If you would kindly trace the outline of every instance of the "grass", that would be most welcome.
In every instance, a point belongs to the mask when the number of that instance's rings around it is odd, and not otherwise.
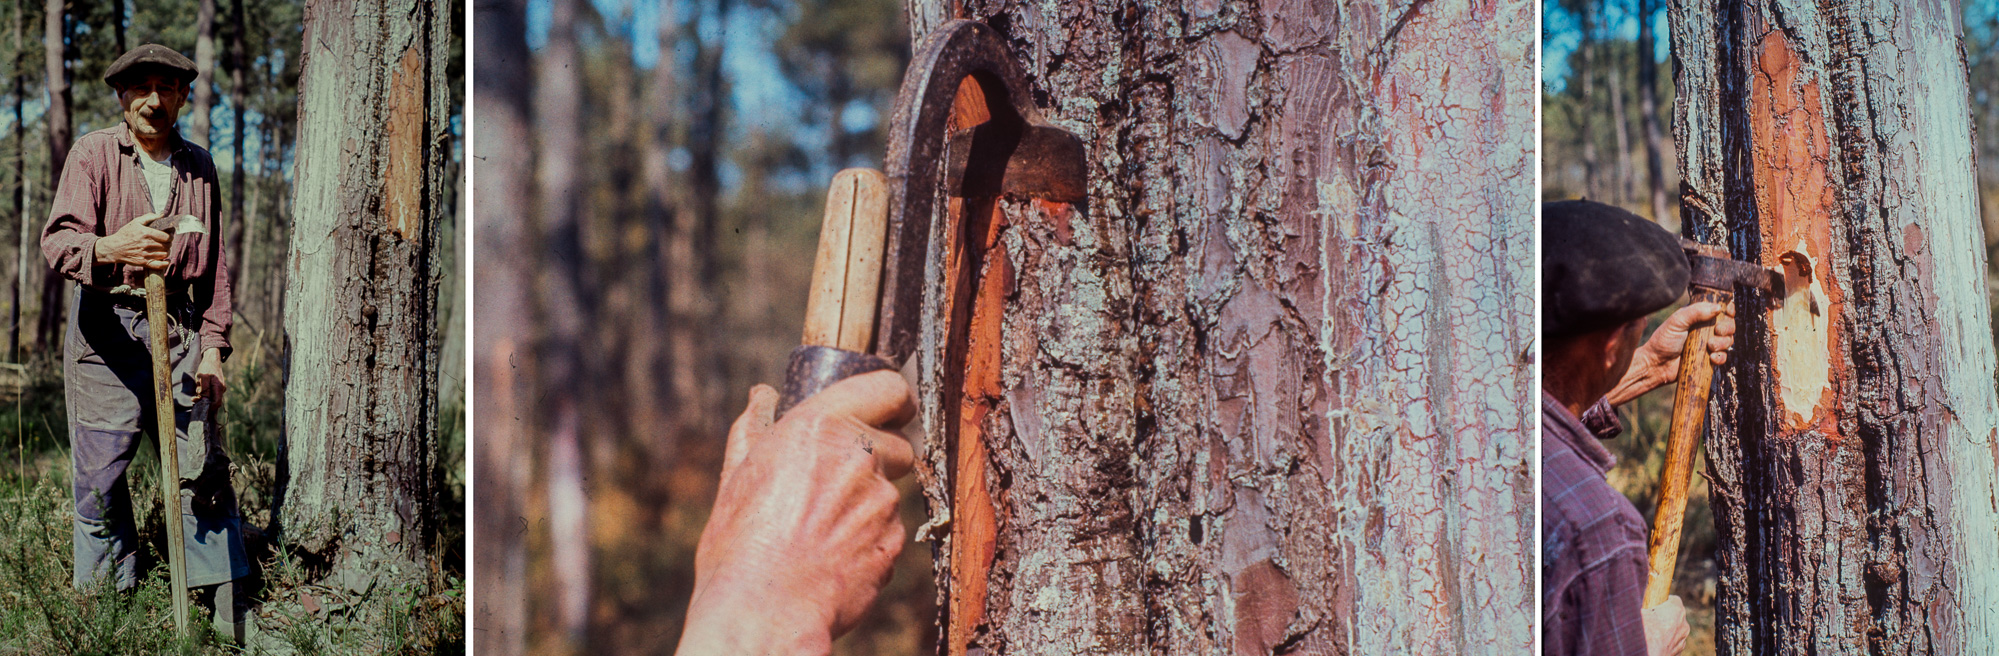
[[[146,438],[129,473],[139,537],[140,582],[132,591],[78,591],[71,588],[71,501],[65,414],[58,362],[31,362],[31,385],[0,407],[0,609],[0,656],[29,655],[294,653],[299,654],[461,654],[465,647],[463,423],[463,400],[448,402],[441,415],[446,484],[442,526],[431,571],[406,583],[351,594],[318,582],[326,567],[267,540],[262,531],[272,520],[283,409],[282,374],[252,358],[239,358],[228,365],[229,392],[224,407],[225,446],[234,462],[232,476],[245,524],[245,543],[254,561],[251,612],[264,637],[245,647],[227,644],[209,630],[207,611],[190,603],[190,636],[179,638],[173,626],[167,570],[159,556],[165,543],[154,442]]]

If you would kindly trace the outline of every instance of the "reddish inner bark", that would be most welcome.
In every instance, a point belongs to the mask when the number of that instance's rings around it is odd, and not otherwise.
[[[1796,58],[1783,31],[1771,30],[1762,37],[1749,96],[1755,179],[1766,182],[1758,186],[1756,204],[1762,219],[1762,262],[1809,262],[1813,287],[1790,291],[1785,307],[1772,314],[1772,325],[1779,343],[1774,370],[1780,391],[1787,381],[1795,388],[1813,365],[1830,368],[1815,399],[1806,407],[1783,406],[1780,413],[1784,434],[1815,431],[1836,442],[1842,439],[1836,416],[1836,391],[1852,376],[1844,359],[1829,356],[1840,352],[1845,338],[1839,322],[1829,318],[1841,316],[1847,299],[1831,275],[1832,252],[1831,223],[1838,206],[1831,173],[1831,146],[1818,78],[1800,75],[1804,63]],[[1802,344],[1787,352],[1783,344],[1787,334],[1805,330],[1812,321],[1823,321],[1824,344]]]
[[[947,642],[950,654],[964,654],[984,618],[988,574],[994,559],[998,518],[987,482],[989,454],[985,438],[986,423],[1001,395],[999,344],[1006,268],[1010,267],[1004,249],[994,250],[1006,221],[994,197],[966,198],[951,197],[946,218],[961,229],[945,231],[949,255],[947,291],[950,336],[946,372],[963,372],[958,379],[946,373],[944,398],[957,400],[955,428],[952,482],[951,588],[949,594]],[[982,90],[972,78],[962,79],[949,127],[952,133],[970,129],[991,119]]]

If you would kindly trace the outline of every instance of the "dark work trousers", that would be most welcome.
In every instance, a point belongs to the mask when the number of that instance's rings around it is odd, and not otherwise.
[[[126,471],[137,451],[139,432],[156,433],[149,325],[142,299],[114,295],[74,286],[65,351],[65,388],[70,428],[74,503],[74,586],[81,590],[95,589],[107,573],[115,577],[116,588],[126,590],[135,584],[136,532]],[[170,298],[169,358],[172,374],[186,575],[189,587],[214,585],[249,575],[249,566],[241,537],[241,519],[229,477],[229,460],[220,445],[208,444],[209,403],[193,401],[200,355],[199,334],[188,325],[198,318],[181,304],[181,298]]]

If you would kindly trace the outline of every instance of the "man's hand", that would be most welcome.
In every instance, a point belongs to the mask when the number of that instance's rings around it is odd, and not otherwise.
[[[1686,620],[1685,610],[1680,597],[1670,596],[1667,601],[1656,607],[1641,611],[1647,651],[1650,656],[1678,656],[1684,652],[1690,628]]]
[[[749,406],[730,430],[716,502],[697,547],[695,587],[679,654],[765,653],[829,653],[832,639],[850,629],[876,597],[907,537],[898,513],[899,494],[891,481],[907,473],[913,461],[911,445],[893,430],[914,417],[915,407],[907,384],[896,371],[855,376],[829,387],[790,410],[782,420],[772,424],[777,392],[762,384],[752,389]]]
[[[152,269],[163,269],[167,266],[169,234],[148,226],[148,222],[159,219],[160,213],[149,213],[138,217],[127,223],[114,233],[97,239],[95,243],[95,261],[100,264],[118,263]]]
[[[1717,367],[1727,362],[1727,350],[1732,347],[1735,326],[1732,305],[1707,302],[1688,304],[1674,312],[1634,354],[1630,366],[1621,380],[1606,397],[1611,405],[1618,406],[1661,386],[1675,382],[1679,372],[1681,355],[1692,328],[1702,322],[1714,320],[1714,330],[1707,344],[1710,361]]]
[[[219,348],[210,347],[204,350],[197,368],[196,379],[197,384],[194,399],[209,399],[211,404],[219,403],[227,389],[222,370],[222,359]]]

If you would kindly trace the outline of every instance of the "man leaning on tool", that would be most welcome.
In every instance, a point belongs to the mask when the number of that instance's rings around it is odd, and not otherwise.
[[[74,586],[94,590],[109,575],[119,591],[134,586],[136,541],[126,471],[136,451],[140,428],[156,426],[144,281],[147,271],[164,269],[171,325],[169,343],[181,484],[184,555],[189,586],[215,607],[214,624],[225,636],[241,639],[241,599],[234,581],[249,574],[226,456],[203,435],[209,409],[218,406],[225,387],[220,368],[230,349],[231,297],[228,270],[213,235],[219,195],[216,170],[207,151],[181,139],[175,124],[196,75],[194,63],[172,49],[149,43],[127,52],[108,67],[103,78],[118,98],[124,122],[80,137],[67,158],[41,244],[50,266],[74,283],[64,356],[64,381],[70,426],[74,504]],[[145,223],[186,214],[199,218],[209,231],[171,237]]]
[[[1714,364],[1724,364],[1735,326],[1729,308],[1713,303],[1695,303],[1677,310],[1648,339],[1640,340],[1648,315],[1674,303],[1688,289],[1689,265],[1676,237],[1652,222],[1615,207],[1585,200],[1544,204],[1542,225],[1543,341],[1547,358],[1543,368],[1542,426],[1543,654],[1610,655],[1680,654],[1688,633],[1684,609],[1676,596],[1656,608],[1640,611],[1647,574],[1647,527],[1636,508],[1604,479],[1615,459],[1598,441],[1615,437],[1623,430],[1613,408],[1674,380],[1690,327],[1712,319],[1716,328],[1707,348]]]

